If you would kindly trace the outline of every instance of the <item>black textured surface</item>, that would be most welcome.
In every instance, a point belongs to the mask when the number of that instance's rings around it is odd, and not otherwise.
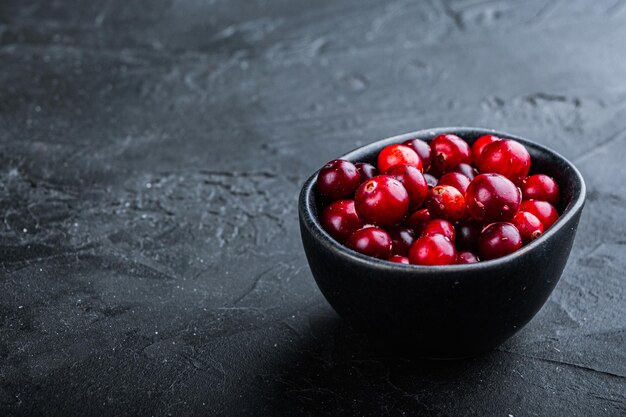
[[[0,232],[0,415],[373,415],[616,416],[626,414],[626,220],[626,183],[623,179],[626,156],[626,4],[622,1],[392,1],[357,0],[199,1],[47,1],[7,0],[0,2]],[[441,125],[488,126],[524,136],[553,148],[573,161],[586,177],[589,195],[570,260],[550,300],[528,326],[493,353],[468,361],[430,363],[380,355],[341,322],[319,293],[306,264],[297,227],[297,194],[304,179],[327,160],[361,144],[406,131]]]

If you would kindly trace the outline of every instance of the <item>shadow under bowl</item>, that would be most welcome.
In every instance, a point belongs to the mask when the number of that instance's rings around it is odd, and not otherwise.
[[[374,342],[414,356],[443,359],[470,357],[495,348],[526,325],[544,304],[560,278],[571,250],[586,194],[583,178],[573,164],[552,150],[514,135],[487,129],[451,127],[417,131],[381,140],[354,150],[340,157],[353,162],[361,161],[374,163],[380,150],[388,145],[416,138],[428,141],[443,133],[456,134],[471,144],[480,136],[488,134],[514,139],[525,145],[532,158],[531,173],[544,173],[555,178],[561,188],[560,219],[540,237],[514,253],[501,258],[467,265],[429,266],[403,265],[362,255],[340,244],[322,229],[319,218],[322,203],[315,190],[317,172],[305,182],[299,197],[299,216],[302,241],[311,271],[322,293],[338,314],[355,327],[368,333]]]

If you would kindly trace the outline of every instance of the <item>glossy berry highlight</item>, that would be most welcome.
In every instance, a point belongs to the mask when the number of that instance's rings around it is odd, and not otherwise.
[[[355,231],[346,241],[346,246],[356,251],[369,256],[382,259],[387,259],[391,256],[392,250],[392,240],[388,233],[384,230],[378,227],[370,226]]]
[[[522,247],[522,238],[519,231],[513,224],[506,222],[498,222],[488,225],[481,233],[478,244],[480,257],[486,260],[500,258],[516,251]]]
[[[513,184],[509,179],[499,174],[488,173],[490,174],[481,174],[471,181],[465,194],[465,197],[469,213],[474,219],[486,222],[508,221],[513,217],[520,207],[521,199],[521,193],[518,187]]]
[[[357,214],[365,223],[372,224],[379,226],[392,226],[401,222],[405,217],[408,212],[409,204],[409,195],[403,184],[391,177],[386,175],[380,175],[369,180],[360,185],[355,196],[355,206]]]
[[[360,175],[355,165],[349,161],[341,160],[334,160],[327,163],[320,171],[317,178],[317,187],[320,194],[328,199],[335,200],[346,198],[351,198],[354,192],[360,184]]]
[[[363,226],[362,222],[356,213],[354,200],[339,200],[332,203],[323,210],[321,217],[321,223],[323,228],[334,238],[340,242],[344,242],[350,235]]]
[[[454,187],[445,185],[439,185],[430,190],[426,201],[426,205],[432,217],[455,222],[464,218],[466,213],[466,204],[464,196],[459,190]]]
[[[453,243],[447,237],[437,234],[435,235],[422,236],[418,239],[411,248],[408,257],[411,264],[420,265],[446,265],[455,264],[457,260],[457,252]]]
[[[415,166],[417,168],[421,171],[423,171],[422,163],[417,153],[411,148],[405,145],[397,144],[386,146],[379,154],[377,162],[379,171],[382,173],[386,172],[391,166],[403,164]]]

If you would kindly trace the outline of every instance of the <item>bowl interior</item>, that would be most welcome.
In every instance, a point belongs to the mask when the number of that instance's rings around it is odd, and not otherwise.
[[[524,144],[531,156],[531,174],[544,173],[554,178],[560,186],[561,198],[557,207],[560,217],[558,221],[540,237],[516,252],[504,257],[475,264],[428,267],[413,265],[409,266],[415,268],[436,268],[439,272],[446,268],[471,268],[482,265],[501,262],[522,252],[528,251],[550,237],[574,212],[584,204],[585,194],[585,186],[581,174],[572,164],[559,154],[543,146],[523,138],[510,134],[489,129],[454,127],[423,130],[409,133],[381,140],[356,149],[338,158],[356,162],[368,162],[376,165],[376,158],[379,151],[387,145],[404,142],[409,139],[417,138],[427,141],[434,139],[437,135],[445,133],[455,134],[467,141],[470,145],[481,136],[489,134],[504,138],[514,139]],[[348,252],[352,255],[376,263],[393,264],[390,262],[369,257],[351,250],[337,242],[324,231],[320,224],[318,215],[323,207],[324,202],[318,197],[315,188],[316,172],[305,184],[303,190],[304,212],[309,214],[305,219],[326,243],[336,246],[338,250]],[[405,269],[408,265],[399,265]]]

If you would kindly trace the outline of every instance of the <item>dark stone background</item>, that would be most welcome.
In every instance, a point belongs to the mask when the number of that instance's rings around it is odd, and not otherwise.
[[[0,248],[0,415],[232,415],[617,416],[626,414],[626,27],[626,1],[503,1],[247,0],[55,1],[3,0],[0,4]],[[552,147],[575,162],[587,179],[589,198],[567,268],[548,303],[525,329],[493,353],[464,362],[423,362],[377,354],[360,335],[346,327],[321,296],[312,279],[298,237],[296,201],[301,182],[327,160],[361,144],[406,131],[445,125],[486,126],[516,133]]]

